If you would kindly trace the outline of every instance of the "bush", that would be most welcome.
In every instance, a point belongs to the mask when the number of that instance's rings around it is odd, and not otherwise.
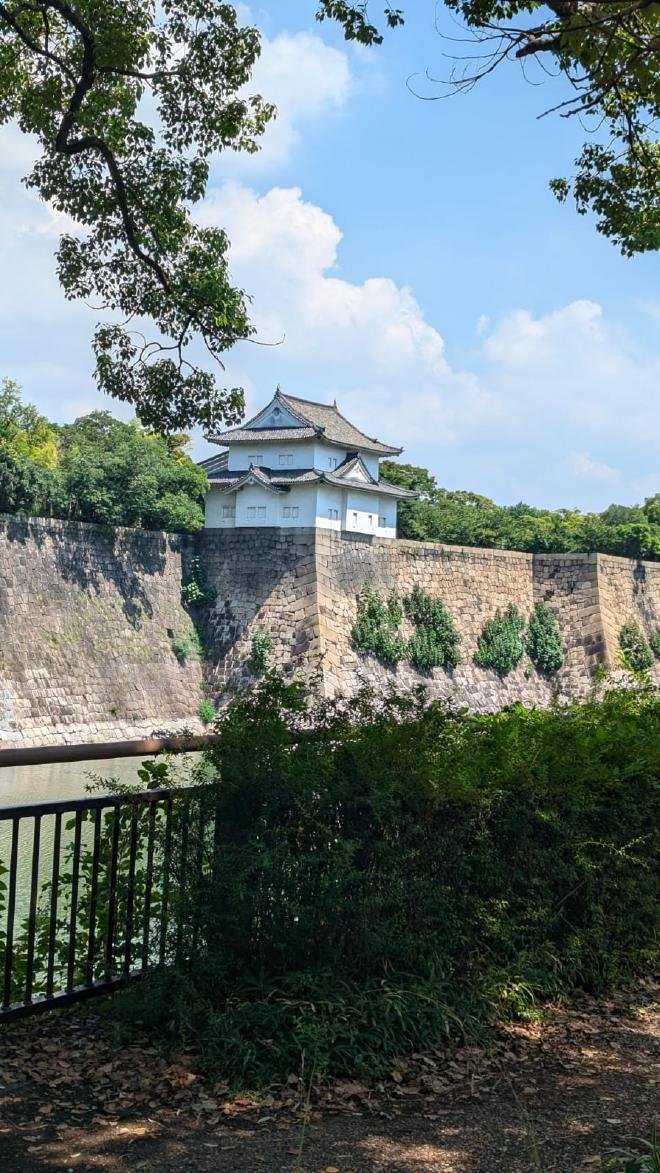
[[[208,583],[206,573],[199,557],[194,557],[191,561],[186,578],[182,584],[181,593],[182,602],[187,606],[192,606],[213,603],[217,597],[217,590]]]
[[[415,626],[415,630],[408,644],[408,657],[413,665],[422,671],[426,671],[436,667],[453,668],[460,662],[459,647],[460,637],[446,608],[441,600],[432,598],[417,585],[404,602],[405,613]]]
[[[359,597],[357,618],[351,633],[353,646],[358,650],[370,652],[386,663],[395,664],[406,657],[407,651],[406,640],[399,634],[399,627],[403,617],[403,611],[400,601],[393,591],[386,601],[366,583]]]
[[[171,644],[174,654],[181,664],[190,659],[202,659],[204,654],[202,642],[198,632],[193,626],[191,628],[177,633],[172,637]]]
[[[649,645],[655,657],[660,659],[660,628],[656,628],[649,638]]]
[[[529,621],[526,642],[527,653],[534,664],[540,671],[550,674],[555,672],[561,667],[564,658],[559,630],[555,617],[545,602],[540,601],[536,603]]]
[[[269,659],[269,655],[273,647],[273,640],[270,634],[262,630],[258,630],[253,634],[251,642],[251,654],[247,662],[250,671],[255,675],[261,675],[266,671]]]
[[[486,621],[473,659],[478,666],[493,669],[503,676],[509,673],[520,661],[525,651],[525,645],[523,641],[524,620],[515,605],[511,604],[503,614],[498,608],[494,617]]]
[[[216,717],[216,710],[214,705],[209,699],[205,699],[200,702],[197,710],[198,716],[203,725],[207,725],[212,724]]]
[[[619,635],[619,643],[622,655],[622,660],[625,667],[634,672],[644,672],[652,666],[654,657],[650,646],[638,624],[632,622],[623,625]]]
[[[260,688],[237,699],[219,729],[220,742],[204,758],[217,780],[199,790],[187,821],[187,858],[206,860],[201,878],[186,868],[175,900],[189,965],[140,984],[119,1006],[137,1023],[156,1021],[173,1044],[196,1049],[203,1069],[235,1086],[264,1085],[300,1069],[333,1075],[387,1072],[396,1056],[454,1035],[473,1036],[498,1017],[523,1010],[535,996],[557,996],[575,985],[598,990],[642,970],[654,959],[653,927],[657,920],[657,875],[653,866],[660,770],[660,697],[651,691],[611,692],[602,700],[543,711],[517,707],[492,715],[452,714],[438,702],[363,695],[344,707],[328,703],[309,713],[297,688],[268,679]],[[207,826],[204,844],[193,841],[200,825]]]

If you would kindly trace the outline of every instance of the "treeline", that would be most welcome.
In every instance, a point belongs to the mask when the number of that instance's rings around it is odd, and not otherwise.
[[[67,425],[53,424],[33,406],[22,402],[18,386],[7,378],[0,383],[0,512],[62,518],[112,525],[132,526],[173,531],[196,531],[204,525],[203,501],[207,485],[206,474],[186,455],[187,435],[164,437],[147,431],[135,422],[124,423],[105,411],[95,411]]]
[[[388,460],[381,465],[382,476],[386,481],[421,492],[419,501],[399,503],[399,536],[411,539],[479,547],[486,547],[535,552],[599,552],[633,558],[660,559],[660,493],[647,499],[643,505],[628,506],[613,504],[601,513],[583,513],[574,509],[545,510],[522,503],[510,506],[500,506],[486,497],[467,491],[451,491],[438,486],[434,477],[425,469]]]

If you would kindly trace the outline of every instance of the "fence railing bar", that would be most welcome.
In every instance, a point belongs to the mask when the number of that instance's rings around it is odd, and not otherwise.
[[[155,836],[157,808],[153,805],[149,807],[148,814],[147,854],[146,863],[143,921],[141,969],[145,970],[149,963],[151,919],[151,914]]]
[[[50,906],[50,916],[48,938],[47,973],[46,978],[46,996],[50,998],[53,996],[56,947],[57,909],[58,909],[60,848],[61,840],[62,812],[58,812],[55,816],[53,837]]]
[[[38,891],[41,832],[41,816],[35,816],[33,826],[32,854],[29,903],[27,929],[28,927],[27,942],[25,986],[25,1003],[31,1003],[34,978],[34,960]]]
[[[190,801],[185,797],[180,804],[181,830],[181,842],[179,862],[179,887],[182,887],[187,872],[190,820]],[[180,899],[177,911],[176,926],[175,958],[177,963],[181,963],[183,948],[183,907]]]
[[[101,830],[102,810],[98,807],[94,813],[94,823],[92,857],[92,874],[90,892],[90,897],[86,975],[86,982],[89,986],[94,983],[94,967],[96,943],[96,924],[98,888]]]
[[[12,983],[13,942],[17,876],[18,847],[19,829],[20,824],[18,817],[14,817],[12,827],[12,837],[10,853],[9,879],[7,901],[7,914],[5,940],[5,962],[3,1008],[11,1003]]]
[[[167,940],[167,931],[169,908],[171,861],[173,805],[172,798],[168,795],[165,801],[165,832],[163,862],[163,887],[161,905],[159,950],[159,965],[164,965],[166,960]]]
[[[80,863],[82,819],[82,811],[78,810],[75,815],[74,841],[72,863],[71,905],[70,912],[68,961],[67,972],[67,992],[74,988],[76,959],[76,949],[78,906],[78,898]]]
[[[77,799],[66,799],[4,807],[0,807],[0,822],[35,814],[44,815],[74,813],[79,810],[83,811],[124,806],[134,803],[138,805],[162,802],[171,792],[163,788],[118,795],[93,796]],[[185,788],[180,793],[185,793]]]
[[[18,1018],[63,1007],[79,1001],[111,993],[125,986],[127,982],[148,974],[149,970],[143,974],[141,970],[131,974],[129,980],[123,975],[116,975],[109,979],[101,979],[94,981],[91,985],[83,984],[75,986],[72,990],[66,990],[56,993],[51,997],[36,997],[28,1004],[24,1002],[12,1003],[5,1007],[0,1008],[0,1021],[11,1018]]]
[[[117,880],[119,845],[119,837],[121,814],[119,806],[116,806],[114,813],[109,872],[108,911],[108,918],[105,949],[105,978],[109,979],[113,976],[114,964],[114,945],[117,897]]]
[[[123,970],[125,976],[128,977],[131,971],[132,944],[133,934],[133,921],[135,894],[137,849],[138,812],[135,806],[131,812],[130,831],[128,880],[126,898],[126,929]]]

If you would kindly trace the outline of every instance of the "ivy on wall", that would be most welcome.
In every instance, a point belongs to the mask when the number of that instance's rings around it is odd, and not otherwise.
[[[545,602],[539,601],[535,605],[529,620],[526,641],[526,648],[528,655],[539,671],[549,674],[556,672],[562,665],[564,658],[561,637],[556,619],[552,612]]]
[[[415,628],[408,645],[408,658],[413,665],[424,672],[434,667],[453,668],[460,662],[459,646],[460,636],[447,609],[440,599],[434,599],[416,585],[411,594],[404,601],[405,614],[411,621]]]
[[[386,601],[366,583],[358,599],[357,619],[352,629],[352,640],[354,648],[367,652],[371,652],[385,663],[394,664],[407,657],[407,641],[399,634],[399,627],[403,617],[403,611],[398,596],[393,591]]]
[[[417,586],[401,601],[394,591],[385,599],[366,583],[359,597],[357,619],[352,631],[352,642],[356,649],[372,653],[385,663],[393,664],[406,659],[422,672],[435,667],[453,668],[460,660],[458,649],[460,637],[444,604],[438,599],[434,599]],[[415,627],[409,641],[401,634],[400,628],[404,613]]]
[[[393,591],[386,600],[366,582],[358,598],[356,621],[350,633],[354,649],[371,653],[385,663],[391,664],[406,661],[423,673],[439,666],[450,671],[460,663],[460,635],[444,603],[417,586],[402,601]],[[555,616],[545,602],[539,601],[534,607],[528,625],[516,606],[511,604],[503,611],[499,609],[484,625],[473,660],[480,667],[493,669],[503,677],[515,668],[526,652],[538,671],[548,674],[557,672],[564,660],[561,635]],[[404,638],[400,627],[404,614],[414,628],[409,639]],[[660,630],[657,641],[660,656]]]
[[[653,665],[654,653],[647,639],[638,624],[634,622],[623,624],[619,636],[619,644],[621,651],[621,659],[624,666],[634,672],[642,672],[647,670]]]
[[[510,604],[504,613],[498,608],[492,618],[488,619],[484,625],[474,657],[475,663],[481,667],[494,669],[502,676],[507,675],[520,662],[525,651],[524,635],[525,621],[515,604]]]

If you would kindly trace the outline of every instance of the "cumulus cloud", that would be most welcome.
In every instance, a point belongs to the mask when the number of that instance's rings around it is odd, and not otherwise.
[[[594,460],[585,452],[571,452],[569,456],[569,467],[574,476],[588,480],[612,482],[620,480],[620,471],[604,462]]]
[[[336,268],[342,234],[330,215],[303,199],[300,189],[273,188],[263,196],[234,182],[212,193],[201,212],[204,223],[225,225],[232,243],[231,267],[234,278],[253,293],[253,316],[260,342],[278,344],[269,354],[269,364],[291,373],[298,391],[341,397],[343,407],[369,430],[389,431],[406,443],[429,435],[439,447],[455,443],[466,417],[487,409],[489,397],[471,373],[454,373],[445,356],[442,335],[426,320],[411,290],[384,276],[371,277],[359,284],[345,281]],[[412,410],[402,412],[408,398]]]
[[[354,85],[348,54],[326,44],[319,36],[308,32],[289,33],[284,31],[272,39],[263,38],[261,54],[245,92],[251,94],[257,93],[277,106],[277,117],[270,124],[261,140],[260,152],[253,156],[223,156],[222,170],[236,172],[246,165],[252,174],[257,169],[273,168],[286,161],[311,121],[340,110],[347,103]]]
[[[261,402],[279,381],[293,393],[330,400],[337,395],[341,407],[369,432],[406,446],[406,458],[431,465],[443,484],[478,487],[510,500],[522,496],[540,502],[598,504],[607,485],[618,483],[617,492],[632,494],[643,480],[645,488],[657,464],[658,436],[650,427],[660,371],[653,356],[639,350],[596,302],[581,299],[538,316],[519,308],[494,321],[483,315],[478,324],[476,348],[467,371],[450,362],[441,333],[423,312],[412,290],[381,274],[353,283],[341,275],[342,232],[328,212],[305,200],[300,188],[274,188],[262,194],[233,181],[211,192],[200,213],[204,223],[224,225],[232,242],[231,267],[234,278],[253,294],[253,316],[263,348],[242,347],[230,357],[231,380],[248,379],[251,407]]]

